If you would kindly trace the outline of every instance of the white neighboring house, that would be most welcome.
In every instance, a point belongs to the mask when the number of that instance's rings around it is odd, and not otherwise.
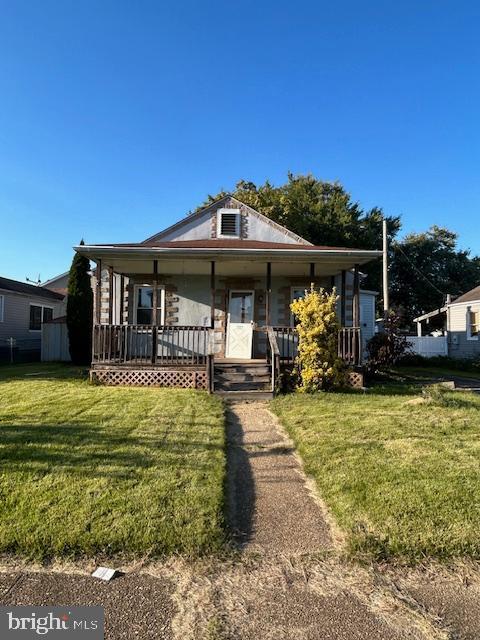
[[[64,295],[55,291],[6,278],[0,276],[0,360],[10,360],[11,350],[14,349],[15,360],[21,360],[38,359],[40,355],[42,328],[43,324],[63,314]]]
[[[438,345],[443,340],[445,344],[445,355],[456,358],[476,358],[480,356],[480,285],[453,300],[448,302],[442,307],[414,319],[417,325],[418,340],[428,338],[432,341],[436,340]],[[436,337],[428,336],[422,337],[422,323],[428,324],[431,319],[443,315],[445,328],[443,336]]]

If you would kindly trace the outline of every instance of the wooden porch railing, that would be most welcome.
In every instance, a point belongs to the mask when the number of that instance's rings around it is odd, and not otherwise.
[[[362,360],[361,331],[359,327],[342,327],[338,333],[338,355],[344,360],[347,365],[354,366],[360,365]],[[295,327],[285,326],[274,326],[272,330],[276,338],[279,351],[279,356],[281,364],[293,364],[297,355],[298,343],[298,335]]]
[[[116,364],[138,366],[206,366],[209,352],[209,328],[201,326],[163,326],[139,325],[121,325],[102,324],[94,326],[92,364]]]
[[[280,374],[280,352],[277,341],[276,336],[272,327],[268,325],[267,330],[267,360],[269,361],[271,368],[271,391],[275,394],[278,378]]]

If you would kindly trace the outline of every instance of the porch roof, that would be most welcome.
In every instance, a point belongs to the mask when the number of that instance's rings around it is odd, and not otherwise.
[[[108,263],[117,264],[126,260],[133,261],[153,259],[162,260],[205,260],[228,261],[237,260],[283,262],[295,262],[324,264],[335,270],[350,269],[356,264],[360,265],[382,256],[382,251],[368,250],[349,248],[242,240],[214,239],[210,240],[175,241],[170,242],[115,244],[81,245],[75,247],[76,251],[94,260],[101,259]]]

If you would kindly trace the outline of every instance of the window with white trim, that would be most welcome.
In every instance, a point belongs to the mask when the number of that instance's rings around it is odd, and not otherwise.
[[[135,285],[135,324],[146,325],[151,325],[153,322],[153,289],[152,285]],[[157,300],[156,321],[157,325],[164,325],[164,312],[165,292],[164,287],[158,287],[157,294]]]
[[[29,329],[31,331],[40,331],[42,323],[47,322],[53,319],[53,309],[54,308],[42,305],[30,304]]]
[[[4,322],[4,313],[5,303],[5,299],[3,295],[0,295],[0,322]]]
[[[240,209],[226,209],[219,209],[217,212],[217,237],[228,238],[240,238]]]
[[[480,310],[473,310],[469,307],[467,310],[467,338],[470,340],[478,340],[480,335]]]

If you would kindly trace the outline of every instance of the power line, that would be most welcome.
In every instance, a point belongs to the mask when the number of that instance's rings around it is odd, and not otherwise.
[[[443,296],[447,295],[442,291],[432,282],[428,279],[425,275],[410,259],[405,253],[401,247],[399,243],[395,243],[393,246],[399,250],[403,255],[407,261],[418,273],[427,283],[439,293]]]

